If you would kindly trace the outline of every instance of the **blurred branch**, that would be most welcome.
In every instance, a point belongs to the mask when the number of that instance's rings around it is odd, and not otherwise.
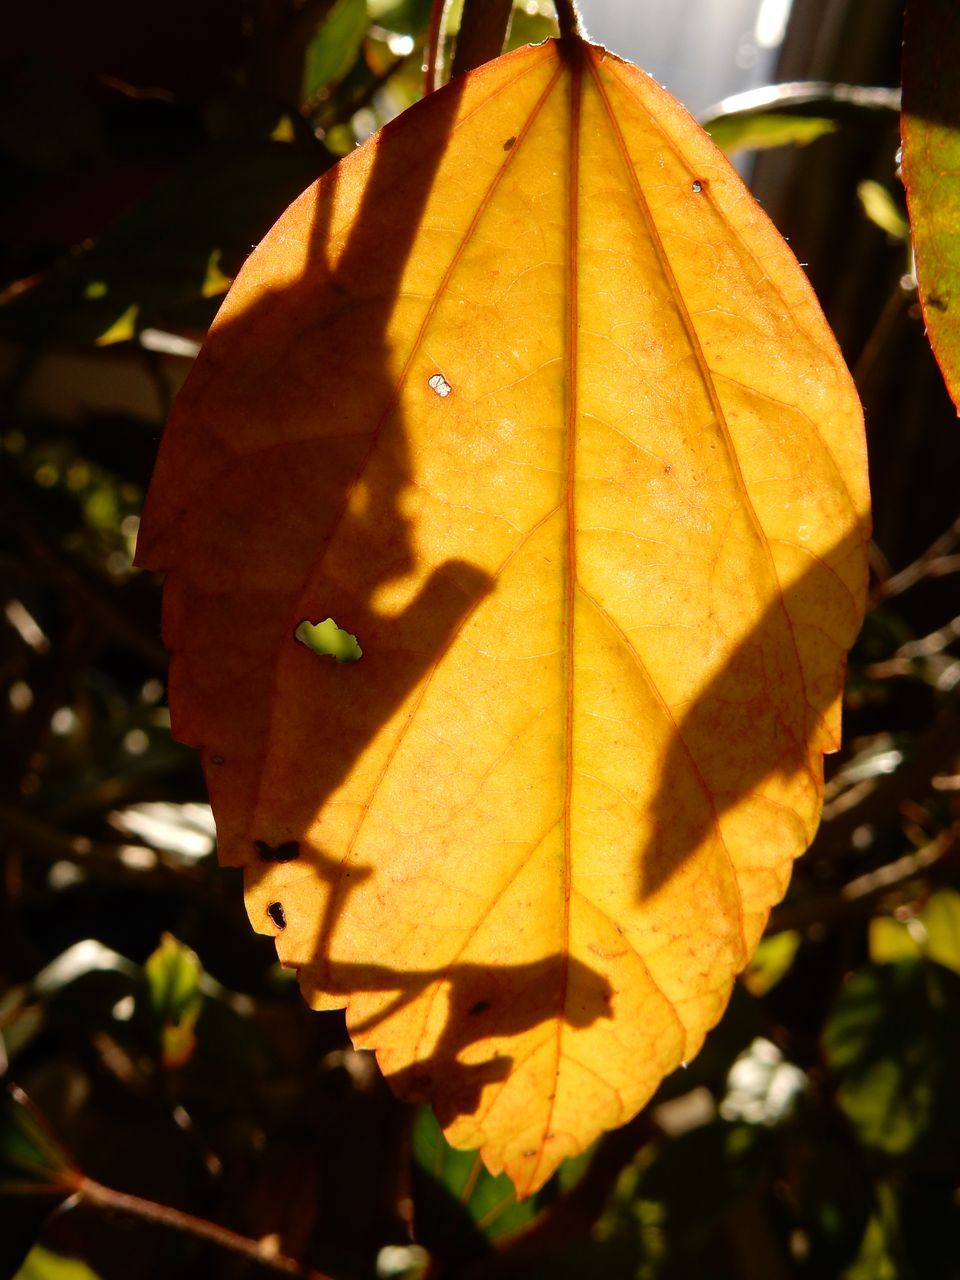
[[[158,638],[133,622],[121,606],[112,599],[108,585],[97,582],[87,570],[75,561],[12,486],[0,480],[0,518],[18,534],[41,574],[49,581],[71,595],[106,633],[135,651],[156,670],[163,672],[167,665],[166,651]]]
[[[455,50],[450,78],[455,78],[497,57],[502,52],[510,25],[513,0],[465,0]]]
[[[960,639],[960,614],[945,625],[921,638],[906,642],[899,647],[891,658],[871,664],[865,668],[865,675],[872,679],[884,679],[895,676],[908,676],[916,674],[916,663],[938,658],[952,667],[955,661],[944,656],[944,651]],[[949,557],[958,561],[957,567],[960,571],[960,557]]]
[[[720,117],[728,118],[732,116],[748,117],[773,111],[801,115],[823,115],[833,118],[852,118],[879,113],[895,115],[900,111],[901,97],[899,88],[855,85],[818,81],[800,81],[768,85],[729,96],[714,105],[698,117],[702,126],[706,127]]]
[[[0,804],[0,832],[25,852],[49,862],[71,862],[103,880],[146,888],[183,891],[186,886],[201,887],[212,897],[219,896],[215,886],[219,884],[219,877],[212,881],[197,867],[171,861],[165,863],[162,853],[152,849],[94,841],[84,836],[67,834],[36,817],[12,806]]]
[[[823,822],[807,856],[812,859],[828,857],[848,851],[852,835],[859,827],[872,825],[896,817],[902,802],[931,790],[931,782],[936,775],[947,772],[960,752],[960,702],[955,692],[948,696],[932,724],[917,741],[912,755],[893,772],[871,780],[842,794],[824,808]]]
[[[780,907],[772,913],[766,932],[767,936],[789,930],[802,930],[814,924],[825,924],[870,908],[876,899],[908,882],[954,854],[960,849],[960,833],[955,829],[947,829],[922,848],[862,875],[835,890],[808,900]]]
[[[910,305],[916,301],[917,293],[916,281],[905,273],[895,284],[877,318],[851,371],[853,379],[860,396],[864,397],[874,372],[881,364],[881,360],[888,346],[896,334],[902,318],[906,315]]]
[[[332,1280],[326,1274],[312,1269],[282,1254],[271,1252],[259,1242],[214,1223],[173,1208],[111,1189],[81,1174],[76,1183],[75,1200],[108,1212],[124,1214],[213,1243],[219,1247],[241,1255],[267,1269],[308,1280]]]

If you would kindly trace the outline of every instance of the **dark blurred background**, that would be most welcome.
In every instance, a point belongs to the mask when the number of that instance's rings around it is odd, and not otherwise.
[[[522,1205],[469,1154],[450,1151],[429,1115],[395,1103],[368,1057],[350,1049],[340,1014],[310,1014],[268,942],[248,928],[237,873],[216,869],[214,831],[195,754],[170,740],[157,581],[131,568],[139,516],[164,418],[232,275],[287,203],[318,174],[419,96],[430,0],[166,0],[164,4],[8,5],[0,50],[0,658],[4,766],[0,802],[0,1070],[31,1098],[45,1122],[10,1093],[0,1114],[0,1274],[27,1280],[139,1280],[270,1275],[270,1268],[177,1226],[66,1197],[58,1172],[76,1165],[101,1184],[194,1214],[338,1277],[492,1275],[882,1280],[960,1277],[960,733],[956,711],[960,668],[960,431],[920,319],[898,165],[895,95],[858,104],[822,85],[898,86],[903,0],[582,1],[587,29],[647,68],[707,118],[804,264],[851,364],[866,408],[875,514],[872,606],[850,664],[843,751],[829,761],[825,820],[725,1017],[697,1061],[667,1081],[647,1114],[570,1165],[535,1199]],[[510,44],[542,39],[555,29],[548,0],[528,0],[515,7]],[[824,82],[752,109],[715,100],[777,81]],[[22,1170],[44,1168],[29,1189]]]

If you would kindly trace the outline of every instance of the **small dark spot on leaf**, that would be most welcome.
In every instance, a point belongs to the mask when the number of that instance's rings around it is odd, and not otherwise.
[[[224,764],[224,757],[221,755],[212,755],[210,758],[210,763],[216,766],[220,766]]]
[[[949,300],[937,294],[932,293],[927,296],[927,305],[941,312],[946,312],[949,308]]]
[[[504,142],[503,147],[503,151],[510,151],[516,143],[516,136],[514,135],[509,138]]]
[[[537,1155],[536,1149],[527,1149],[522,1153],[524,1158],[532,1158]]]
[[[692,191],[698,194],[704,191],[708,185],[706,179],[695,179],[692,183]]]
[[[673,472],[673,468],[672,464],[665,464],[663,470],[664,474],[667,475],[671,474]]]
[[[468,1012],[470,1016],[476,1016],[481,1014],[490,1009],[491,1005],[489,1001],[484,1000],[480,1000],[471,1006]]]
[[[281,903],[277,902],[272,902],[267,909],[267,914],[278,929],[284,929],[287,923],[285,913]]]
[[[263,861],[282,863],[291,861],[297,858],[299,854],[299,841],[287,841],[274,846],[262,840],[255,840],[254,845],[257,853]]]

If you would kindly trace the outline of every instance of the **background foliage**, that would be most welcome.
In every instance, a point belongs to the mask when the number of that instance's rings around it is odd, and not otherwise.
[[[0,1273],[29,1280],[270,1274],[292,1257],[339,1277],[407,1274],[650,1277],[952,1277],[960,1275],[960,965],[958,639],[960,433],[920,319],[896,164],[898,121],[889,96],[868,106],[823,91],[719,122],[724,146],[767,146],[750,180],[807,267],[856,376],[867,414],[876,525],[872,608],[850,663],[843,752],[830,761],[824,824],[723,1020],[698,1059],[665,1083],[652,1109],[561,1171],[540,1196],[518,1206],[507,1184],[446,1145],[431,1116],[396,1104],[366,1057],[350,1050],[339,1014],[310,1014],[267,941],[249,930],[235,873],[219,870],[196,757],[169,740],[157,582],[130,569],[140,506],[167,406],[233,272],[284,206],[317,173],[418,96],[430,0],[170,2],[134,16],[115,0],[98,0],[51,20],[22,6],[9,21],[0,77],[0,238],[0,563],[4,770],[0,806],[0,1060],[8,1088],[0,1105]],[[898,84],[902,5],[850,3],[834,61],[783,66],[785,74],[878,86]],[[178,1221],[157,1223],[104,1187],[177,1209],[261,1243],[263,1263]],[[553,29],[547,3],[517,8],[510,42],[541,39]]]

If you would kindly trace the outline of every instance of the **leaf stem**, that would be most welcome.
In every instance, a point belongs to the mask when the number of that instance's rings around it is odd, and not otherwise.
[[[246,1257],[275,1272],[296,1276],[304,1280],[332,1280],[328,1276],[282,1254],[266,1252],[258,1242],[219,1225],[168,1206],[114,1190],[82,1175],[76,1182],[76,1195],[80,1201],[106,1211],[123,1213],[206,1241]]]
[[[554,0],[555,8],[559,25],[561,40],[584,40],[585,35],[578,9],[576,0]]]

